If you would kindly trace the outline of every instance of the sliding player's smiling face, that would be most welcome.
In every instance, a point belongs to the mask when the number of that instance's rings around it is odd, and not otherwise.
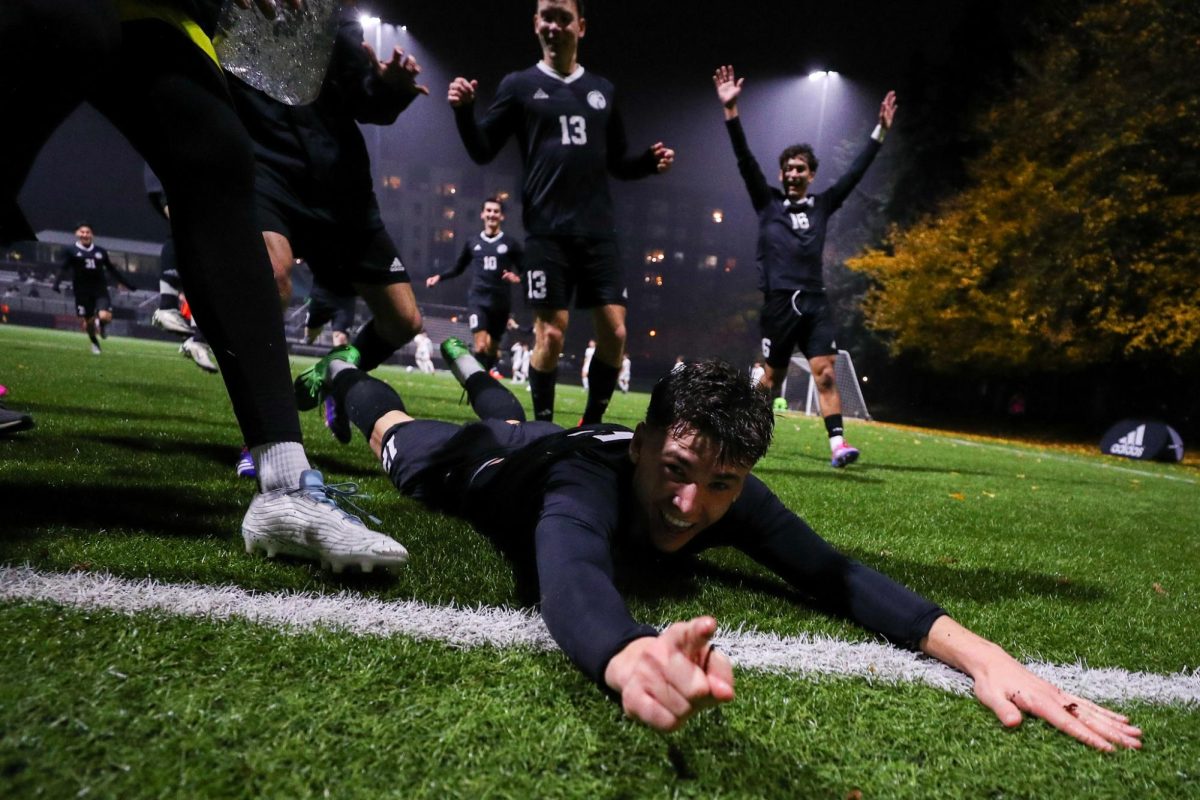
[[[94,235],[90,226],[85,225],[78,227],[75,233],[77,239],[85,248],[91,245],[94,239]]]
[[[630,457],[635,462],[633,488],[637,511],[635,525],[652,546],[662,552],[675,552],[702,531],[723,517],[742,490],[749,469],[721,463],[717,457],[717,446],[707,437],[690,432],[676,436],[640,423],[631,442]]]
[[[579,15],[575,0],[539,0],[534,20],[535,32],[542,47],[544,58],[552,63],[560,59],[570,60],[574,59],[579,39],[583,38],[586,28],[586,23]]]

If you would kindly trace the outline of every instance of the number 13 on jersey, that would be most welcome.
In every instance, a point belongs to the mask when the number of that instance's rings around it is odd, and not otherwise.
[[[562,137],[560,142],[564,145],[582,145],[587,144],[586,118],[578,115],[559,115]]]

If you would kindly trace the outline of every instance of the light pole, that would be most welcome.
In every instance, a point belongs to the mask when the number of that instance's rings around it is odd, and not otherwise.
[[[821,144],[829,85],[832,79],[838,75],[837,71],[819,70],[811,72],[808,76],[809,81],[818,81],[822,83],[817,126],[814,148],[819,152],[821,151]]]

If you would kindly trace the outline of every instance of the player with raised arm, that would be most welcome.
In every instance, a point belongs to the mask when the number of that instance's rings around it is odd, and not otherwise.
[[[761,381],[774,398],[780,398],[792,353],[798,349],[809,359],[821,411],[829,437],[832,466],[841,468],[857,460],[860,452],[845,441],[840,397],[836,383],[836,325],[827,301],[823,272],[823,253],[829,217],[840,208],[875,158],[897,110],[895,92],[888,92],[881,104],[877,126],[851,167],[826,191],[813,195],[809,191],[819,164],[810,144],[788,146],[778,157],[782,190],[769,186],[748,145],[740,121],[738,103],[745,78],[737,79],[733,66],[721,66],[712,77],[725,117],[726,125],[741,174],[758,217],[757,263],[764,300],[760,316],[765,371]]]
[[[618,255],[613,207],[606,175],[633,180],[669,170],[675,153],[661,142],[631,155],[613,84],[578,64],[578,46],[587,29],[582,0],[538,0],[532,25],[543,55],[535,66],[505,76],[482,120],[474,117],[477,81],[456,77],[447,91],[463,143],[474,162],[489,163],[513,135],[518,139],[524,171],[522,198],[526,236],[525,277],[527,299],[535,310],[535,341],[529,378],[535,417],[549,421],[553,416],[557,369],[569,320],[569,306],[591,310],[598,346],[582,423],[600,422],[615,388],[626,337],[626,290]]]
[[[503,203],[498,197],[489,197],[482,204],[480,216],[484,224],[484,230],[466,241],[454,266],[448,271],[430,276],[425,283],[430,289],[441,281],[456,278],[471,266],[471,279],[468,291],[468,304],[475,355],[488,370],[492,369],[498,362],[501,342],[508,327],[511,310],[511,285],[521,283],[523,251],[520,243],[503,232],[501,226],[505,218]]]
[[[633,430],[609,423],[566,430],[545,421],[526,422],[521,403],[482,368],[461,341],[449,339],[441,350],[482,421],[464,425],[412,418],[394,389],[330,354],[317,368],[327,389],[345,405],[398,490],[431,508],[465,519],[511,554],[530,553],[536,570],[543,619],[556,642],[583,673],[619,697],[626,714],[660,731],[675,730],[697,711],[734,699],[734,678],[729,658],[711,646],[717,620],[703,615],[659,630],[633,619],[615,583],[631,564],[653,563],[715,547],[734,547],[782,577],[817,607],[845,617],[899,645],[920,650],[972,676],[976,695],[1007,727],[1019,724],[1023,712],[1033,713],[1095,748],[1140,747],[1140,732],[1122,716],[1059,689],[1029,671],[997,645],[965,629],[936,604],[832,548],[749,471],[769,447],[774,421],[767,394],[750,386],[743,371],[718,362],[689,362],[660,380],[653,390],[645,420]]]
[[[107,326],[112,320],[112,305],[105,273],[110,272],[115,280],[131,292],[135,288],[114,266],[106,250],[95,243],[93,230],[89,223],[81,222],[75,228],[76,241],[64,258],[52,287],[55,292],[61,292],[60,285],[65,275],[71,275],[76,313],[81,322],[81,329],[91,340],[93,353],[99,355],[101,351],[99,339],[107,337]]]

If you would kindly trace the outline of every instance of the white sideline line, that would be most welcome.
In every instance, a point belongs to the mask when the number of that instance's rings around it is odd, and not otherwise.
[[[385,602],[342,592],[335,595],[251,592],[236,587],[126,580],[101,573],[44,573],[25,567],[0,567],[0,602],[43,602],[129,614],[156,612],[213,620],[239,619],[296,632],[327,629],[363,636],[403,635],[463,648],[523,646],[545,652],[557,648],[539,615],[526,611],[484,607],[472,609],[434,606],[414,601]],[[857,677],[885,683],[920,683],[960,695],[970,693],[971,679],[937,661],[883,644],[848,642],[821,636],[784,637],[752,631],[722,629],[714,640],[739,668],[776,673],[794,673],[804,676]],[[1200,706],[1200,670],[1166,675],[1035,662],[1026,666],[1072,693],[1103,702],[1142,702],[1160,705]]]
[[[1020,448],[915,431],[907,431],[911,434],[925,438],[941,440],[959,445],[1000,451],[1024,457],[1044,459],[1064,463],[1084,465],[1146,477],[1186,483],[1192,485],[1200,485],[1200,481],[1191,478],[1132,468],[1106,463],[1092,457],[1063,455],[1042,450]]]

